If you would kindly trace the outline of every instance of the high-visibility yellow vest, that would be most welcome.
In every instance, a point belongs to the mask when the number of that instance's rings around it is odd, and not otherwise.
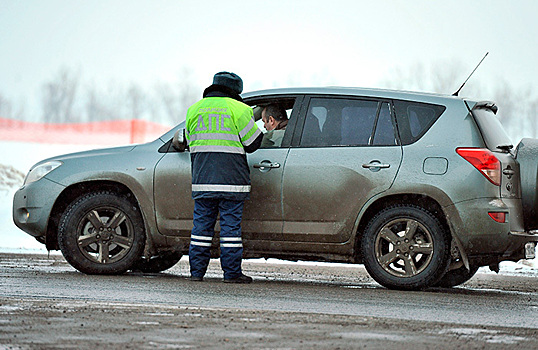
[[[258,136],[260,132],[255,123],[253,117],[253,110],[247,105],[234,99],[227,97],[206,97],[196,103],[189,108],[187,112],[186,123],[186,137],[191,153],[204,152],[219,152],[228,153],[245,154],[243,146],[249,146]]]

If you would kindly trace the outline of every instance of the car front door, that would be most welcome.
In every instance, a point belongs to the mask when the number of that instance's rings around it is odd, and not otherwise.
[[[270,98],[266,97],[248,102],[259,112],[267,104],[274,103],[281,104],[287,111],[290,120],[281,145],[277,147],[265,147],[247,155],[251,178],[251,187],[250,200],[246,201],[243,214],[242,229],[247,247],[252,246],[248,240],[261,240],[263,245],[253,250],[264,250],[263,242],[267,243],[282,234],[283,224],[282,197],[282,182],[284,167],[289,150],[289,146],[294,126],[294,116],[298,113],[295,108],[297,97],[292,96],[280,97]],[[192,229],[192,217],[194,202],[191,196],[191,179],[190,152],[178,152],[171,146],[162,146],[160,152],[165,153],[155,168],[154,184],[155,215],[159,232],[163,234],[188,238]],[[221,230],[217,222],[216,231]],[[260,115],[256,112],[256,118],[260,119]]]
[[[243,236],[247,240],[252,239],[268,239],[282,232],[282,202],[281,198],[282,174],[287,154],[287,149],[276,148],[278,149],[261,149],[247,156],[251,173],[252,188],[250,198],[245,204],[242,226]],[[165,235],[189,238],[193,225],[193,216],[194,202],[191,196],[191,168],[189,152],[177,152],[171,145],[169,148],[163,147],[167,151],[158,163],[155,169],[155,178],[154,193],[156,222],[160,233]],[[221,230],[217,221],[216,231]]]
[[[261,148],[247,156],[249,166],[252,185],[251,189],[250,200],[246,201],[243,215],[242,228],[243,236],[246,240],[246,247],[253,251],[270,251],[275,247],[274,243],[282,240],[283,221],[282,198],[282,182],[286,161],[289,151],[289,147],[298,116],[302,100],[302,96],[277,96],[275,97],[264,97],[252,99],[246,102],[254,108],[255,118],[259,126],[263,131],[263,124],[261,120],[261,111],[267,106],[272,104],[281,106],[286,112],[288,123],[284,130],[284,136],[281,144],[277,145],[263,142]]]

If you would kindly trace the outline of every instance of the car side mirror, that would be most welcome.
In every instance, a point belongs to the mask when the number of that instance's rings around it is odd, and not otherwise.
[[[187,148],[187,142],[185,136],[185,129],[181,128],[182,129],[177,130],[172,140],[172,145],[176,150],[180,152],[184,152]]]

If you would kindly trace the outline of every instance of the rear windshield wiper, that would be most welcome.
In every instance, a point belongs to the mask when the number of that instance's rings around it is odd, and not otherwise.
[[[514,146],[511,144],[506,144],[504,145],[499,145],[495,148],[502,150],[500,151],[509,152],[510,152],[511,148],[512,150]]]

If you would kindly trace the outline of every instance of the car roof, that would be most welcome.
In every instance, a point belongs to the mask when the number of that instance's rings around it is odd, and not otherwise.
[[[246,99],[255,97],[283,95],[292,95],[297,94],[302,95],[306,94],[325,95],[354,96],[381,98],[393,99],[431,103],[444,104],[455,101],[462,101],[466,99],[449,95],[430,93],[383,89],[351,87],[295,87],[293,88],[281,88],[261,90],[244,93],[242,97]]]

